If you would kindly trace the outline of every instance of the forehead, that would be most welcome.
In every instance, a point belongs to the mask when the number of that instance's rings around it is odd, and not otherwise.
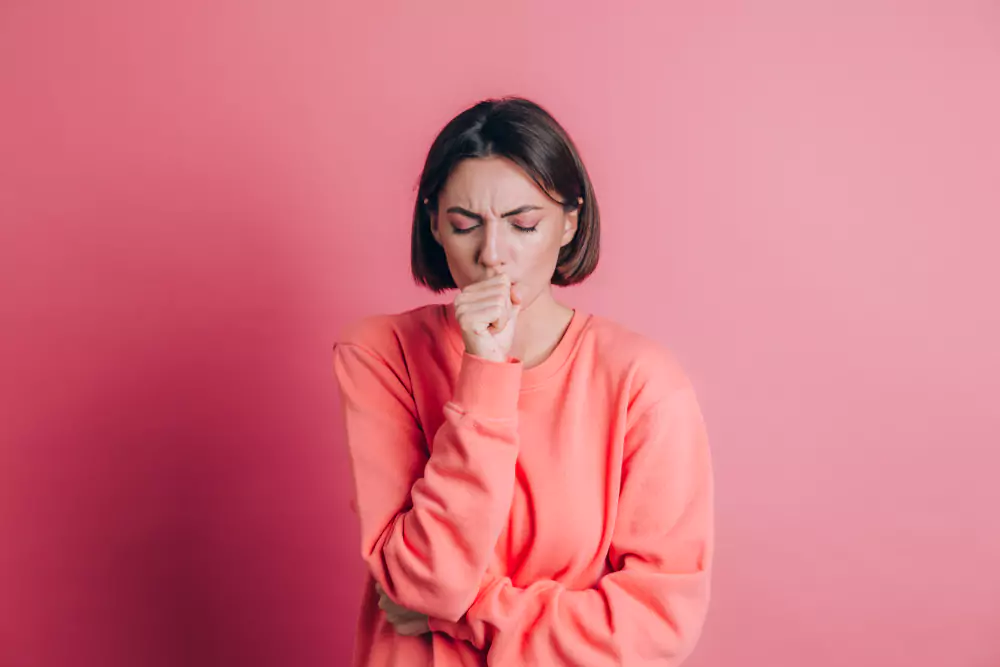
[[[512,207],[527,204],[544,205],[551,202],[545,194],[518,165],[506,158],[500,157],[466,159],[458,164],[448,179],[441,193],[442,198],[458,205],[487,208],[508,206]]]

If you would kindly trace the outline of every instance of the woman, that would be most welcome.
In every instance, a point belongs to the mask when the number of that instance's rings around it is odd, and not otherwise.
[[[433,143],[423,169],[413,217],[412,270],[416,280],[436,292],[458,288],[453,304],[427,306],[397,315],[370,317],[348,328],[334,349],[361,526],[362,554],[373,579],[363,602],[355,665],[677,665],[693,649],[707,608],[712,547],[712,475],[705,429],[692,387],[670,355],[656,343],[601,317],[585,314],[556,301],[552,286],[580,283],[597,267],[600,217],[593,187],[570,137],[544,109],[522,98],[481,102],[452,119]]]

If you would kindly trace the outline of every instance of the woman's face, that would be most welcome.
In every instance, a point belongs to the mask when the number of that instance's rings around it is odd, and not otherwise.
[[[578,208],[569,212],[545,194],[519,166],[503,157],[465,159],[454,170],[439,194],[437,211],[430,216],[433,236],[444,250],[452,277],[459,289],[502,273],[508,275],[517,288],[523,302],[526,306],[550,285],[560,249],[571,241],[577,229]]]

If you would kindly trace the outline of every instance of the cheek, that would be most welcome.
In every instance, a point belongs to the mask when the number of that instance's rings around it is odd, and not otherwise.
[[[462,262],[466,261],[475,254],[475,244],[470,242],[468,238],[458,236],[451,234],[447,234],[442,237],[442,241],[441,245],[449,262]]]
[[[560,245],[560,239],[551,232],[540,232],[519,235],[513,247],[520,258],[526,260],[547,261],[558,256]]]
[[[525,278],[531,276],[531,280],[548,280],[557,263],[560,247],[559,238],[552,239],[549,235],[539,232],[534,234],[523,234],[511,248],[511,258],[513,262],[522,271]]]
[[[452,236],[445,236],[442,240],[442,246],[450,272],[457,283],[468,283],[476,276],[476,248],[474,244],[468,243],[465,239]]]

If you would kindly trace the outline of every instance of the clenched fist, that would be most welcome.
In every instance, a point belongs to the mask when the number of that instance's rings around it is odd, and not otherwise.
[[[430,632],[428,616],[409,610],[397,604],[389,598],[380,585],[376,583],[376,591],[379,596],[379,601],[378,605],[398,633],[405,636],[418,636]]]
[[[501,274],[483,281],[469,285],[460,292],[454,301],[456,318],[460,327],[466,350],[471,355],[497,362],[507,361],[512,345],[517,317],[521,302],[516,286],[512,286],[509,277]]]

